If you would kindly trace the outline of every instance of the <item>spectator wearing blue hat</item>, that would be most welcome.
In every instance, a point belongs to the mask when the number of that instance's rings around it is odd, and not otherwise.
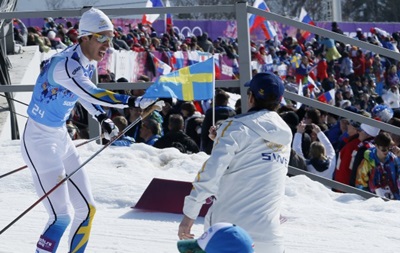
[[[385,122],[387,123],[393,118],[394,114],[393,110],[388,106],[386,105],[377,105],[371,110],[372,116],[372,118],[376,119],[376,120]]]
[[[210,157],[204,164],[193,182],[193,188],[190,194],[185,198],[183,210],[184,216],[179,226],[178,235],[180,239],[194,239],[191,230],[203,204],[212,199],[213,203],[205,218],[205,229],[219,222],[227,222],[236,224],[248,232],[255,244],[254,252],[284,253],[284,244],[283,233],[280,223],[280,216],[285,188],[285,182],[291,150],[292,132],[290,128],[277,112],[284,92],[284,86],[280,78],[272,73],[257,73],[245,86],[249,87],[247,100],[249,112],[225,120],[217,130],[213,148]]]

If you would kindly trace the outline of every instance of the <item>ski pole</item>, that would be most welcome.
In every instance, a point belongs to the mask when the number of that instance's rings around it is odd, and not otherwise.
[[[0,174],[0,179],[9,175],[13,174],[26,168],[27,168],[27,165],[23,165],[25,166],[22,166],[16,169],[1,175]],[[99,139],[102,136],[98,136],[83,142],[76,145],[76,147],[79,147],[84,145],[88,143]]]
[[[11,112],[11,113],[15,113],[13,114],[26,118],[28,117],[26,116],[13,111],[9,110],[9,109],[2,106],[0,106],[0,108]]]
[[[8,97],[4,95],[0,94],[0,96],[4,97],[16,102],[20,103],[20,104],[28,106],[28,104],[14,98]]]
[[[60,186],[70,178],[84,166],[88,163],[105,149],[109,146],[116,140],[122,136],[130,129],[153,112],[157,107],[157,105],[153,104],[144,112],[143,116],[140,116],[134,121],[129,125],[114,138],[112,139],[100,149],[97,151],[85,161],[77,168],[64,178],[52,188],[41,197],[29,207],[0,231],[0,235],[4,233],[7,230],[14,224],[31,210],[38,204],[47,197]]]
[[[5,109],[19,116],[26,118],[29,118],[25,115],[23,115],[16,112],[12,111],[7,108],[0,106],[0,108]],[[21,101],[13,98],[9,98],[10,100],[14,101],[26,106],[30,106],[28,104]],[[83,127],[87,127],[88,126],[84,124],[77,121],[71,119],[71,121],[75,124],[83,126]],[[7,97],[4,95],[0,94],[0,96],[8,98],[9,97]]]

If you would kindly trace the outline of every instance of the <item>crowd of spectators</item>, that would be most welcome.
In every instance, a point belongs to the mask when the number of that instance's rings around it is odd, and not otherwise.
[[[311,98],[317,98],[325,93],[334,90],[334,99],[330,103],[337,107],[400,127],[400,65],[397,61],[351,45],[316,36],[305,39],[299,36],[291,36],[285,35],[282,40],[270,40],[259,43],[251,41],[251,57],[253,74],[262,71],[272,71],[280,75],[285,79],[286,89]],[[294,137],[291,164],[336,181],[375,193],[383,197],[399,200],[400,172],[399,162],[400,148],[400,134],[388,133],[371,126],[357,122],[304,105],[297,106],[295,101],[286,101],[279,111],[292,130]],[[174,147],[182,152],[193,153],[200,151],[210,154],[213,145],[208,133],[210,127],[220,121],[241,113],[239,98],[236,109],[228,107],[229,92],[238,92],[233,89],[221,89],[216,92],[215,100],[215,122],[213,122],[213,112],[208,101],[176,101],[165,99],[166,105],[160,113],[156,112],[126,133],[128,140],[123,145],[142,142],[159,148]],[[129,26],[127,31],[121,27],[115,27],[113,46],[116,50],[132,50],[138,52],[158,51],[163,53],[161,60],[171,65],[167,52],[195,50],[206,52],[224,54],[233,59],[239,58],[237,39],[209,38],[206,32],[199,36],[185,37],[178,35],[170,26],[164,34],[154,30],[151,26],[139,24],[135,27]],[[56,24],[52,18],[46,18],[43,28],[28,27],[27,45],[39,45],[41,51],[45,52],[51,49],[62,49],[77,42],[77,24]],[[368,34],[357,28],[355,38],[399,53],[400,44],[399,33],[390,34],[375,27]],[[132,107],[122,111],[109,111],[109,117],[118,119],[125,118],[126,124],[130,124],[142,114],[141,109]],[[83,126],[87,123],[82,108],[76,108],[70,122],[77,124],[82,137],[86,137]],[[114,82],[113,72],[98,79]],[[332,31],[343,34],[337,23],[332,22]],[[283,65],[287,67],[284,75],[278,72],[278,68]],[[144,91],[121,91],[141,95]],[[140,76],[141,81],[150,81],[146,76]],[[299,90],[301,81],[303,89]],[[73,131],[75,137],[80,135]]]

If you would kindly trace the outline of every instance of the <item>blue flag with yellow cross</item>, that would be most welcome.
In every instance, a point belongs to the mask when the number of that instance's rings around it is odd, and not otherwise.
[[[174,98],[185,101],[200,100],[205,100],[212,99],[214,94],[214,60],[212,56],[208,60],[183,68],[165,75],[159,76],[154,83],[148,88],[143,96],[145,98]]]

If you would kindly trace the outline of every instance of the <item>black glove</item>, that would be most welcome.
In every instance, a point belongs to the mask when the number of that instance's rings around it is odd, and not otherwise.
[[[118,127],[114,124],[112,120],[108,118],[105,114],[101,114],[97,116],[96,117],[102,128],[104,133],[104,138],[108,140],[110,140],[115,137],[118,136],[119,132],[119,131]]]
[[[140,106],[136,104],[136,97],[132,97],[134,96],[130,97],[128,100],[128,103],[129,107],[138,107]]]

